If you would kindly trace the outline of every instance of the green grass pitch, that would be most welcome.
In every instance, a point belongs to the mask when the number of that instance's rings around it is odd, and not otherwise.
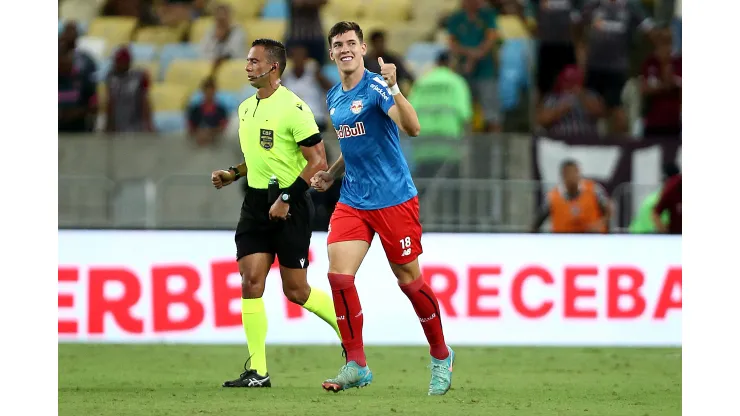
[[[246,347],[233,346],[60,344],[59,349],[59,415],[148,415],[262,415],[266,416],[333,415],[417,415],[574,416],[672,416],[681,414],[681,349],[581,348],[455,348],[457,355],[452,390],[442,397],[428,397],[426,393],[429,377],[427,347],[367,347],[367,357],[376,380],[369,387],[333,394],[322,390],[321,381],[336,374],[343,361],[340,347],[268,346],[269,369],[274,387],[261,389],[226,389],[221,387],[222,381],[239,376],[246,353]]]

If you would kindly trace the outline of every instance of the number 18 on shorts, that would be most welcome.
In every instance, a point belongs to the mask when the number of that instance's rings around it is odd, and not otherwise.
[[[331,218],[327,243],[331,244],[337,242],[359,240],[371,243],[376,232],[379,236],[388,260],[396,264],[406,264],[416,259],[423,251],[421,243],[422,228],[419,219],[419,208],[418,197],[415,197],[401,204],[385,208],[370,210],[359,210],[342,203],[338,203]]]

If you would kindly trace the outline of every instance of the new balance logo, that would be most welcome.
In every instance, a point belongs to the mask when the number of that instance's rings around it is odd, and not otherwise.
[[[337,316],[337,321],[342,321],[346,319],[345,315],[340,315],[342,316]]]
[[[351,137],[361,136],[367,134],[363,122],[357,122],[353,128],[347,125],[340,125],[336,132],[339,140],[340,139]]]
[[[423,323],[428,322],[432,320],[437,317],[436,313],[433,313],[431,316],[423,318],[419,318],[420,322]]]
[[[403,249],[402,256],[407,256],[411,254],[411,250],[412,249],[408,248],[404,250]]]

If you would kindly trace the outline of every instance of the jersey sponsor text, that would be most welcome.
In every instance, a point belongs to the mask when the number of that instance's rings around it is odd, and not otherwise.
[[[366,131],[363,122],[357,122],[353,128],[348,125],[340,125],[336,132],[339,140],[345,138],[365,135]]]

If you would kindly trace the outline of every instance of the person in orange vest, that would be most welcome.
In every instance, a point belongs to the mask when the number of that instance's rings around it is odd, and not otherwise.
[[[594,181],[582,178],[576,161],[568,159],[561,164],[562,183],[554,187],[548,194],[540,214],[532,227],[532,232],[537,232],[548,217],[551,219],[553,233],[608,233],[609,221],[613,211],[612,204],[604,188]]]

